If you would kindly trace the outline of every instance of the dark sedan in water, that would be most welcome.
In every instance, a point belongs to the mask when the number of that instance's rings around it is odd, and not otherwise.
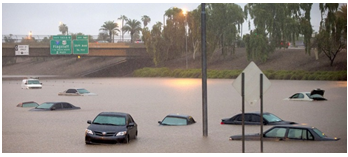
[[[264,112],[263,115],[263,121],[264,125],[283,125],[296,124],[295,122],[285,121],[281,119],[272,113]],[[260,112],[252,112],[248,113],[244,113],[244,124],[247,125],[260,125]],[[221,120],[221,124],[230,124],[241,125],[242,123],[242,113],[241,113],[229,118],[225,118]]]
[[[47,102],[43,103],[36,107],[30,110],[31,111],[47,111],[64,110],[71,110],[80,109],[80,107],[75,106],[67,102]]]
[[[100,143],[115,143],[119,142],[128,143],[130,139],[136,139],[138,134],[137,124],[136,123],[130,114],[126,113],[116,112],[101,112],[101,113],[97,115],[93,121],[89,120],[88,119],[87,123],[90,124],[86,130],[85,131],[85,144]]]
[[[289,126],[284,125],[282,126],[275,126],[271,128],[263,133],[263,139],[266,141],[287,141],[292,140],[313,141],[336,141],[340,139],[335,137],[331,138],[332,137],[327,137],[324,133],[317,129],[318,128],[308,126],[304,126],[288,125]],[[254,134],[249,134],[244,136],[245,140],[260,140],[260,136],[259,132]],[[229,140],[242,140],[242,135],[232,135],[234,136],[230,136]]]

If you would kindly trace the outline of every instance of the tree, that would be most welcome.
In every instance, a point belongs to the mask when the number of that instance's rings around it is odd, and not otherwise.
[[[149,22],[150,24],[151,18],[149,16],[145,15],[143,16],[142,16],[141,20],[143,21],[144,27],[145,28],[146,27]]]
[[[128,19],[125,15],[121,15],[118,19],[118,20],[122,20],[122,24],[121,29],[122,33],[121,31],[122,37],[122,42],[124,40],[124,36],[125,32],[123,30],[124,25],[124,21],[127,21]]]
[[[134,34],[137,33],[142,30],[141,26],[141,22],[134,19],[133,20],[129,20],[127,21],[125,26],[122,29],[122,31],[127,32],[129,32],[131,36],[131,43],[133,43],[134,42],[133,37]]]
[[[243,38],[246,43],[246,48],[248,56],[248,59],[260,60],[264,62],[267,60],[270,53],[275,51],[275,47],[281,47],[281,41],[290,41],[294,42],[300,33],[304,35],[306,51],[306,53],[310,54],[310,49],[311,45],[310,40],[313,30],[310,21],[310,12],[312,4],[308,3],[301,3],[303,4],[295,3],[248,3],[245,7],[244,11],[246,19],[249,14],[255,25],[255,30],[251,33]],[[250,20],[249,22],[249,29],[250,27]],[[304,16],[302,15],[304,12]]]
[[[113,22],[115,21],[107,21],[101,26],[100,30],[108,31],[108,32],[110,39],[110,43],[112,38],[113,40],[112,35],[116,33],[113,32],[117,31],[121,31],[118,29],[118,24],[116,23]],[[111,41],[114,42],[114,40]]]
[[[15,39],[13,39],[13,35],[11,34],[8,35],[10,36],[4,36],[5,43],[15,43]]]
[[[340,15],[345,14],[346,16],[346,7],[341,7],[341,11],[337,11],[338,5],[339,7],[338,3],[329,3],[323,4],[322,2],[319,6],[322,13],[322,14],[327,11],[327,15],[326,18],[321,21],[319,33],[316,38],[318,45],[317,43],[318,51],[319,53],[323,52],[328,58],[330,61],[330,66],[333,66],[333,63],[338,53],[344,48],[346,48],[346,42],[347,44],[346,37],[346,27],[347,29],[346,17]]]
[[[69,35],[68,34],[68,26],[65,24],[60,24],[59,27],[59,31],[63,34]]]

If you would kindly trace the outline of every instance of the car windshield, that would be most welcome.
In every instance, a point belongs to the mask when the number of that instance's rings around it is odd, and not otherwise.
[[[264,118],[269,122],[277,122],[282,121],[280,118],[272,114],[263,114],[263,118]]]
[[[51,105],[55,105],[52,103],[43,103],[35,108],[40,109],[49,109],[53,106]]]
[[[93,124],[97,124],[112,125],[118,125],[122,126],[126,124],[126,118],[122,116],[110,116],[100,115],[98,116],[94,119]]]
[[[313,128],[313,131],[319,135],[321,137],[326,137],[326,135],[322,132],[319,130],[315,128]]]
[[[40,84],[39,80],[28,80],[28,84]]]
[[[34,102],[29,102],[31,103],[23,103],[22,107],[34,107],[38,106],[38,104]]]
[[[80,94],[91,93],[85,89],[77,89]]]
[[[166,117],[162,122],[161,124],[164,125],[187,125],[187,120],[185,118],[173,117]]]

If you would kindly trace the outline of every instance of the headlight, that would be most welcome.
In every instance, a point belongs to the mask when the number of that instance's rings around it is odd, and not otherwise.
[[[85,134],[89,134],[93,135],[93,132],[91,130],[87,129],[85,130]]]
[[[126,135],[127,131],[121,131],[123,132],[118,132],[116,136],[121,136]]]

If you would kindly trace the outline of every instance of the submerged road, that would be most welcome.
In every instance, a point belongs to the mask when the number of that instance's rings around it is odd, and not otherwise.
[[[241,112],[241,97],[232,86],[233,79],[208,79],[208,137],[203,137],[202,126],[202,95],[200,79],[154,78],[92,78],[78,79],[63,78],[59,79],[49,78],[40,79],[44,88],[40,90],[25,90],[20,88],[20,80],[2,80],[2,153],[9,153],[140,153],[242,153],[242,141],[228,141],[230,135],[241,134],[241,126],[235,125],[220,125],[221,119],[226,118]],[[295,81],[271,80],[271,86],[264,95],[264,112],[270,112],[285,120],[293,121],[316,127],[328,135],[342,138],[338,141],[323,142],[317,141],[282,141],[276,142],[264,141],[264,152],[269,153],[347,153],[347,81]],[[86,145],[84,141],[84,132],[88,125],[86,120],[92,120],[99,113],[104,111],[114,111],[130,113],[138,125],[139,134],[137,140],[131,140],[129,144],[116,144]],[[24,101],[34,101],[41,103],[48,101],[66,101],[80,107],[80,110],[64,111],[33,112],[26,108],[15,107],[18,103]],[[329,101],[307,102],[286,101],[282,100],[296,92],[309,91],[316,88],[325,89],[325,97]],[[157,122],[169,113],[178,113],[192,115],[198,123],[188,126],[159,126]],[[72,87],[81,87],[98,94],[97,96],[77,97],[58,96],[58,93]],[[260,152],[260,141],[246,141],[245,152]],[[246,126],[246,134],[259,132],[260,126]],[[259,104],[246,105],[245,111],[259,111]],[[265,131],[272,126],[265,126]]]

